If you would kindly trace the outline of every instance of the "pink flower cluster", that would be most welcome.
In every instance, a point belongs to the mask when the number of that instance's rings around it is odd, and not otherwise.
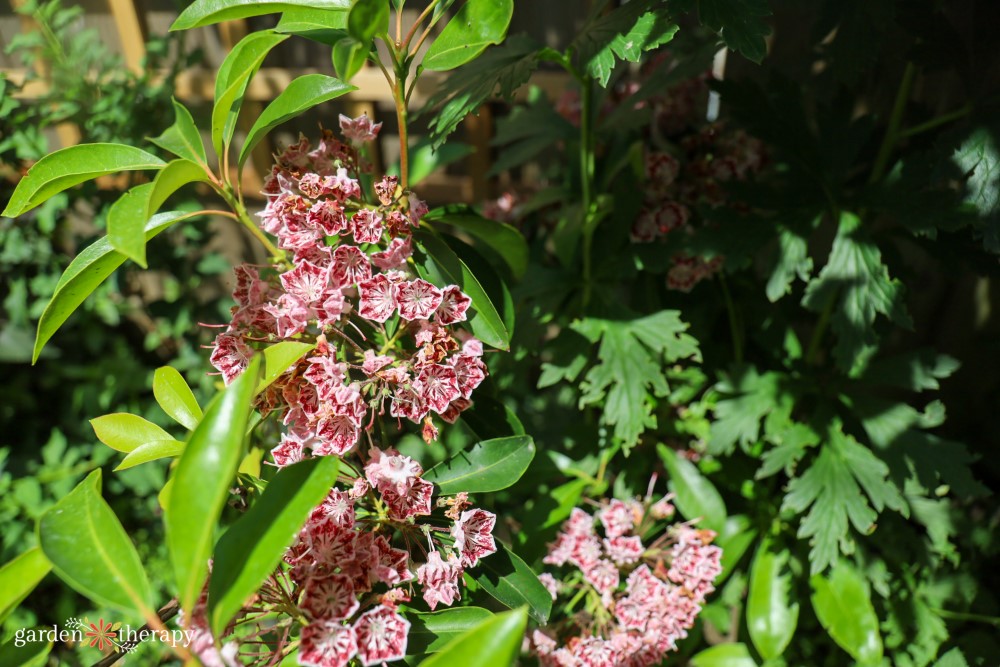
[[[364,116],[356,120],[341,117],[342,129],[355,145],[343,144],[327,130],[315,149],[303,138],[280,155],[264,188],[269,201],[261,214],[263,230],[277,238],[277,245],[288,257],[263,271],[245,264],[237,268],[231,322],[216,339],[211,360],[227,384],[242,373],[258,344],[287,340],[316,342],[315,350],[282,376],[257,401],[263,411],[281,410],[287,433],[272,455],[279,466],[299,460],[309,451],[319,455],[340,455],[350,450],[387,408],[392,417],[423,424],[423,436],[430,443],[438,432],[431,415],[453,424],[459,413],[471,405],[471,394],[487,375],[481,342],[453,325],[466,320],[471,301],[456,285],[440,288],[416,276],[411,268],[412,231],[428,208],[399,187],[395,177],[386,176],[375,182],[371,193],[364,193],[359,176],[367,169],[356,146],[375,137],[379,128]]]
[[[643,540],[655,531],[657,521],[672,516],[674,509],[666,498],[652,505],[647,497],[646,502],[613,500],[603,502],[594,516],[576,507],[561,529],[543,561],[548,565],[573,567],[561,581],[547,572],[541,579],[552,595],[583,596],[586,608],[570,618],[551,624],[545,631],[534,630],[528,645],[544,667],[647,667],[661,663],[667,653],[675,649],[677,641],[686,637],[721,571],[721,548],[710,544],[715,533],[695,529],[686,524],[675,525],[647,545]]]
[[[492,534],[496,516],[481,509],[467,509],[467,499],[462,496],[437,504],[450,506],[444,515],[452,520],[451,530],[417,522],[432,514],[433,484],[421,478],[423,468],[415,461],[393,450],[373,449],[361,475],[347,491],[332,489],[325,501],[315,509],[285,558],[294,587],[291,595],[310,622],[302,630],[299,664],[314,667],[342,667],[354,658],[366,666],[404,658],[410,624],[397,610],[398,604],[410,601],[415,579],[425,600],[432,610],[439,605],[449,606],[461,597],[458,584],[465,569],[497,550]],[[430,549],[417,567],[412,556],[426,535]],[[403,538],[407,549],[395,548],[390,541],[397,531]]]

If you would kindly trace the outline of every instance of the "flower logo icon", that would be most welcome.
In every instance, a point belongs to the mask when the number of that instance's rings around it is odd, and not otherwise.
[[[96,647],[103,652],[106,647],[109,648],[116,646],[115,638],[117,637],[117,629],[110,623],[105,624],[104,619],[99,619],[98,624],[89,623],[89,629],[84,634],[90,641],[90,647]]]

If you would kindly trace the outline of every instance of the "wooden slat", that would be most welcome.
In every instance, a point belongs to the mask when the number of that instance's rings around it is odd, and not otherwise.
[[[145,35],[134,4],[133,0],[108,0],[109,5],[121,43],[124,58],[128,69],[134,73],[141,74],[143,70],[143,61],[146,55],[145,41]]]

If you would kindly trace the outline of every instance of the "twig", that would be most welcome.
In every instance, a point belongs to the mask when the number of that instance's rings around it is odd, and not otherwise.
[[[122,644],[122,651],[107,656],[101,660],[95,663],[92,667],[110,667],[126,656],[129,651],[137,646],[140,642],[138,640],[133,642],[126,642]],[[180,609],[177,600],[174,599],[169,602],[156,613],[161,625],[176,616]],[[152,629],[151,625],[147,623],[138,630],[137,636]]]

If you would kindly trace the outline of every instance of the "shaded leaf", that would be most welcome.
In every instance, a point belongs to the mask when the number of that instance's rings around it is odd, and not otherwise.
[[[727,512],[722,497],[709,480],[705,478],[693,463],[680,457],[671,449],[661,444],[657,446],[657,450],[669,473],[669,487],[676,496],[674,502],[681,514],[688,520],[701,519],[700,525],[720,533],[724,528]]]
[[[385,35],[388,31],[389,13],[389,5],[383,0],[353,0],[347,18],[347,29],[349,35],[363,45],[368,46],[376,35]]]
[[[425,279],[439,287],[457,285],[472,301],[472,307],[475,311],[468,321],[474,335],[486,344],[499,349],[509,349],[510,334],[493,303],[472,271],[438,235],[427,227],[423,226],[414,231],[414,239],[420,254],[414,257],[417,262],[417,272]]]
[[[701,23],[720,34],[728,47],[754,62],[760,63],[766,54],[766,44],[765,37],[771,33],[770,28],[764,19],[771,13],[766,0],[673,0],[670,4],[671,9],[683,12],[690,12],[697,6]]]
[[[47,663],[48,656],[53,646],[53,642],[49,641],[37,642],[28,642],[21,646],[15,644],[16,638],[12,638],[0,647],[0,667],[44,667]]]
[[[475,573],[469,573],[485,591],[509,608],[516,608],[527,604],[530,616],[543,625],[547,621],[552,605],[551,595],[528,565],[501,542],[497,541],[497,552],[481,560],[475,569]]]

